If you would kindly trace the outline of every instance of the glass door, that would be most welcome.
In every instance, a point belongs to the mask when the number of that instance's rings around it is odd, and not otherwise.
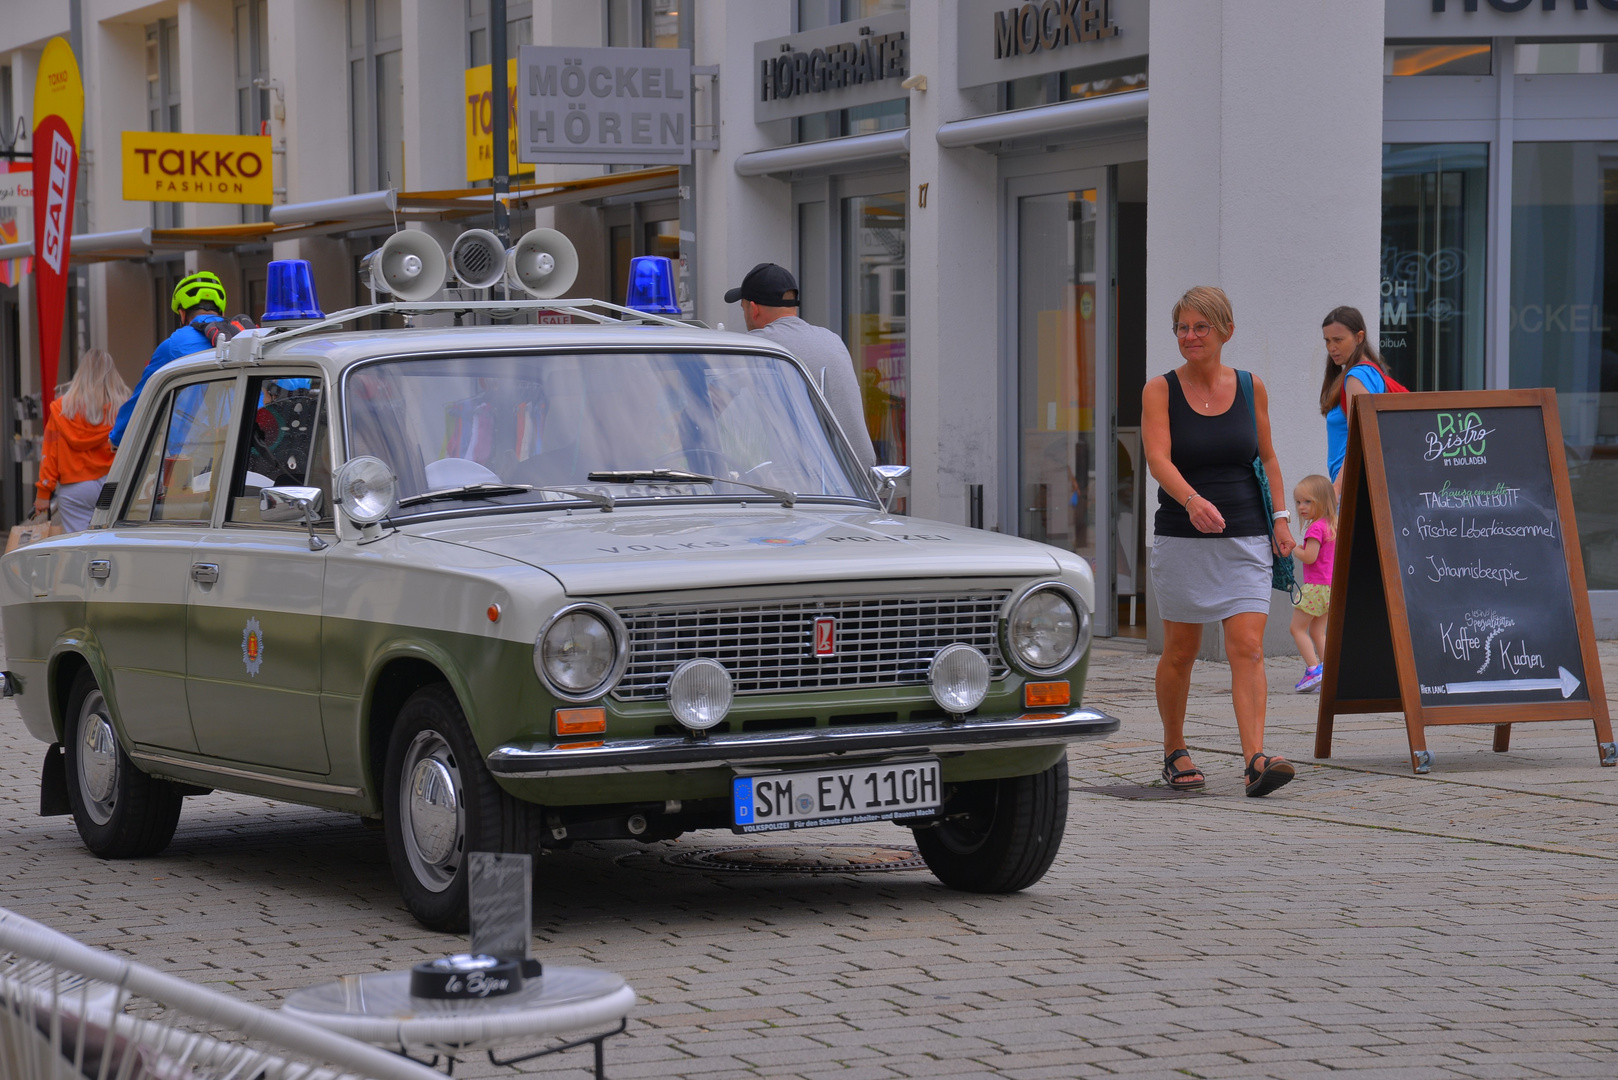
[[[905,191],[901,190],[844,197],[842,242],[844,338],[850,350],[861,385],[867,424],[879,464],[908,464],[906,406],[908,394],[907,333],[907,240]]]
[[[1016,356],[1016,432],[1017,444],[1016,527],[1020,535],[1084,556],[1095,572],[1098,633],[1115,633],[1114,591],[1115,525],[1112,484],[1115,457],[1110,326],[1107,319],[1112,291],[1102,265],[1105,250],[1105,184],[1098,175],[1094,184],[1078,184],[1059,190],[1039,190],[1039,179],[1014,181],[1010,196],[1015,212],[1015,324],[1011,334]]]

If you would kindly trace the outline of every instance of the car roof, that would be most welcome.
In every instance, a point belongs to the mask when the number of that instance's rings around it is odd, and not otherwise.
[[[310,328],[310,332],[264,335],[262,331],[252,332],[264,339],[257,349],[231,348],[223,361],[213,349],[181,358],[164,367],[166,377],[189,371],[269,365],[286,362],[315,363],[334,375],[355,364],[374,358],[531,348],[546,351],[648,350],[653,351],[744,351],[771,354],[795,360],[790,352],[757,335],[662,323],[609,322],[601,324],[545,325],[528,324],[420,327],[378,330],[347,330],[336,328]],[[233,345],[246,345],[244,334],[233,341]]]

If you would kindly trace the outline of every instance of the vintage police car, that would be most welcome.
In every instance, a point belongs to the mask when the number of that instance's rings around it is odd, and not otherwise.
[[[20,549],[0,561],[8,684],[33,735],[47,744],[41,809],[72,814],[86,847],[108,859],[153,855],[172,839],[184,796],[221,788],[379,818],[407,908],[430,928],[465,926],[468,851],[534,852],[582,838],[669,839],[694,828],[758,831],[891,820],[911,827],[928,866],[950,887],[994,893],[1024,889],[1046,873],[1063,835],[1068,800],[1065,743],[1116,730],[1117,720],[1079,706],[1090,642],[1094,582],[1082,558],[1038,543],[888,513],[891,478],[861,470],[809,371],[768,342],[578,301],[551,301],[581,325],[516,324],[359,331],[344,326],[379,312],[433,310],[431,303],[360,308],[314,324],[265,328],[164,368],[145,389],[89,530]]]

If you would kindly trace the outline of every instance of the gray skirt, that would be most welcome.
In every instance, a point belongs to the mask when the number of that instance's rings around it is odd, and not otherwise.
[[[1273,554],[1269,537],[1212,537],[1200,538],[1156,536],[1150,556],[1152,589],[1162,620],[1197,624],[1221,621],[1233,615],[1249,612],[1267,614],[1270,609]]]

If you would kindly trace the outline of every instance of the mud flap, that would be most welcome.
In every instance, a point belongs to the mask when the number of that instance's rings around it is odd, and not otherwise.
[[[61,744],[52,744],[47,751],[43,764],[40,793],[40,816],[48,817],[70,815],[71,809],[68,793],[65,757]]]

